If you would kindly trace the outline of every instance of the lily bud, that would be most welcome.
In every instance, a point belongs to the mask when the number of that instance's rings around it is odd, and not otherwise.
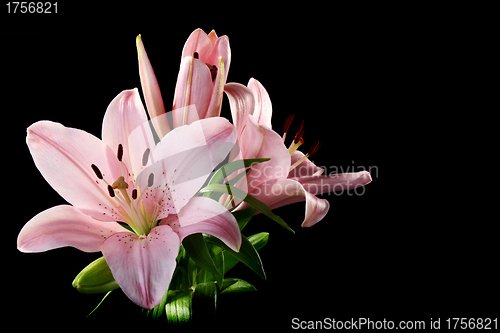
[[[197,120],[212,117],[219,117],[221,108],[224,88],[226,82],[230,64],[231,56],[228,36],[217,37],[214,30],[207,35],[202,29],[195,29],[186,42],[183,49],[180,68],[176,85],[172,110],[173,110],[173,128],[192,123]]]
[[[103,256],[91,263],[80,272],[75,278],[72,284],[79,292],[86,294],[106,293],[107,292],[119,288],[119,286],[114,279],[110,269]]]

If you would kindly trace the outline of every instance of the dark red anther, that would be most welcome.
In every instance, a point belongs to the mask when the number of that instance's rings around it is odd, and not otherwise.
[[[303,130],[304,122],[304,120],[300,120],[302,121],[300,122],[298,128],[297,126],[296,135]]]
[[[133,189],[132,194],[132,199],[135,199],[133,200],[137,199],[137,189]]]
[[[284,124],[283,128],[283,132],[286,133],[287,133],[290,126],[293,120],[294,116],[293,114],[290,114]]]
[[[217,75],[217,71],[218,71],[217,67],[215,65],[211,65],[206,63],[206,64],[210,71],[211,75],[212,81],[214,81]]]
[[[143,154],[142,163],[143,166],[145,166],[148,162],[150,152],[150,148],[146,148],[146,149]]]
[[[301,121],[296,131],[296,133],[294,139],[294,143],[300,142],[299,141],[300,139],[303,144],[303,142],[302,137],[304,133],[303,128],[304,124],[304,120],[301,120]]]
[[[150,173],[148,179],[148,187],[151,187],[153,185],[154,181],[154,174],[152,173]]]
[[[309,150],[307,154],[309,158],[310,157],[312,156],[319,150],[320,144],[320,143],[318,140]]]
[[[112,186],[110,185],[107,186],[110,197],[114,197],[115,195],[115,193]]]
[[[198,52],[194,52],[193,57],[195,59],[199,59],[199,55]]]
[[[120,162],[122,161],[123,153],[123,148],[122,144],[119,144],[118,147],[117,153],[117,157]]]
[[[302,137],[304,133],[303,129],[302,131],[301,129],[300,131],[296,133],[294,140],[294,142],[295,144],[299,142],[300,141],[302,145],[304,143],[304,139],[303,141]]]
[[[102,180],[103,178],[103,177],[100,171],[96,165],[92,164],[91,167],[98,178]]]

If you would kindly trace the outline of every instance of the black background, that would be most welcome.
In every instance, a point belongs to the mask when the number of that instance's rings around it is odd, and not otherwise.
[[[40,211],[65,202],[38,173],[25,144],[26,127],[39,120],[52,120],[100,136],[102,118],[109,103],[122,89],[140,88],[135,41],[140,33],[158,79],[166,107],[172,101],[183,44],[194,28],[229,36],[232,54],[228,82],[246,83],[253,76],[266,87],[273,103],[273,128],[279,133],[290,112],[296,115],[292,130],[301,119],[305,120],[304,152],[318,139],[323,144],[313,160],[318,165],[353,171],[371,167],[373,182],[362,191],[326,195],[332,207],[325,219],[312,228],[300,228],[305,208],[302,202],[275,210],[297,233],[293,235],[263,216],[254,217],[245,234],[270,231],[269,244],[260,252],[268,279],[264,282],[242,264],[227,275],[251,281],[260,291],[219,297],[217,316],[197,324],[221,327],[226,320],[240,329],[263,325],[284,329],[290,328],[292,319],[321,320],[326,317],[347,320],[360,317],[393,320],[425,320],[452,317],[487,317],[499,314],[496,263],[492,219],[483,218],[469,207],[467,214],[455,214],[465,208],[451,199],[450,180],[441,178],[448,166],[434,156],[446,143],[426,141],[443,105],[431,100],[443,90],[448,53],[460,31],[460,22],[450,24],[448,11],[436,13],[435,8],[369,8],[365,6],[305,8],[293,5],[271,10],[255,3],[242,4],[218,3],[152,7],[141,4],[105,7],[89,3],[68,5],[59,2],[58,14],[6,14],[2,7],[2,88],[4,201],[3,236],[3,299],[10,317],[25,320],[25,325],[63,323],[69,316],[73,323],[139,322],[140,310],[119,291],[114,291],[97,312],[85,319],[103,295],[82,295],[70,285],[77,273],[100,254],[88,254],[69,247],[36,254],[19,253],[14,242],[23,225]],[[226,97],[221,116],[230,116]]]

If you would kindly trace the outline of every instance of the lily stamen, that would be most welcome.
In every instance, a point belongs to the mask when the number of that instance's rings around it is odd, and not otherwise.
[[[113,189],[111,185],[107,185],[109,186],[107,187],[110,197],[113,197],[111,198],[115,197],[115,194]]]
[[[320,146],[320,142],[318,140],[309,150],[307,154],[306,154],[300,159],[291,166],[289,171],[291,171],[294,169],[303,162],[309,157],[312,157],[318,150]]]
[[[288,149],[291,157],[295,151],[304,143],[304,141],[302,137],[304,133],[305,132],[301,129],[303,126],[303,122],[302,122],[300,127],[300,131],[296,133],[294,140]]]
[[[293,120],[294,116],[293,114],[290,114],[284,124],[283,129],[284,134],[283,135],[283,142],[285,142],[286,135],[291,124]]]
[[[124,145],[120,144],[119,143],[117,153],[117,157],[120,162],[122,162],[123,152],[123,146]]]
[[[130,198],[128,191],[129,184],[125,180],[124,176],[119,177],[110,185],[104,178],[99,168],[94,163],[90,166],[98,178],[104,181],[107,186],[108,193],[111,198],[115,199],[118,205],[114,207],[117,211],[137,234],[147,234],[147,231],[151,229],[151,225],[155,223],[158,213],[158,209],[155,210],[150,218],[147,215],[143,205],[142,204],[142,199],[146,191],[146,189],[152,186],[154,182],[154,173],[149,174],[147,187],[138,195],[138,189],[133,189],[131,194],[133,201]],[[118,147],[118,151],[117,155],[119,161],[123,156],[123,148],[121,144]],[[150,223],[149,220],[153,220]]]
[[[96,165],[92,164],[91,167],[94,172],[98,178],[98,179],[103,180],[103,176],[99,169]]]

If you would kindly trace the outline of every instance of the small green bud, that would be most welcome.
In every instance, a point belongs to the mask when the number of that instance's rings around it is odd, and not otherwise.
[[[112,290],[119,288],[104,257],[101,257],[91,263],[80,272],[75,278],[72,284],[79,292],[87,294],[105,293]]]

